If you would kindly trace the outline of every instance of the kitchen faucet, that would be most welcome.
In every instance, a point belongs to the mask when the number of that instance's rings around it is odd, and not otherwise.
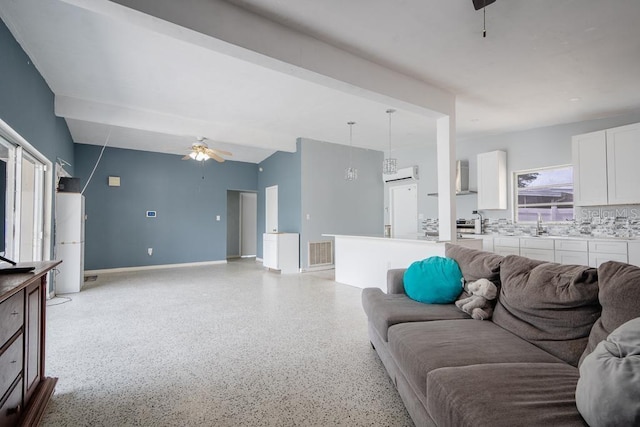
[[[536,232],[536,236],[540,236],[543,232],[542,222],[541,215],[539,212],[537,215]]]

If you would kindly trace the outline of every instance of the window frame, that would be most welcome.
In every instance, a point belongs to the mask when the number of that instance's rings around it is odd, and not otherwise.
[[[556,169],[573,168],[573,164],[569,163],[570,164],[564,164],[527,169],[515,171],[512,172],[512,217],[513,223],[526,224],[534,224],[537,222],[535,221],[518,220],[518,210],[519,206],[518,201],[518,176],[524,174],[552,170]],[[569,222],[568,220],[562,221],[545,221],[541,221],[546,224],[565,224]],[[569,204],[572,206],[573,217],[572,220],[575,220],[575,200]],[[562,184],[558,184],[556,185],[541,186],[538,188],[553,188]],[[572,176],[571,184],[572,188],[572,192],[575,187]],[[567,206],[567,202],[560,205]],[[548,203],[543,204],[548,206]]]

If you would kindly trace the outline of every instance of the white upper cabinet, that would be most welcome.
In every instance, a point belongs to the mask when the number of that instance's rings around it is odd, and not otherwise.
[[[574,136],[572,140],[572,155],[574,171],[574,205],[579,206],[632,204],[640,203],[640,168],[637,163],[640,158],[640,123],[581,135]]]
[[[477,171],[478,177],[477,181],[478,189],[478,209],[507,209],[507,181],[506,152],[502,151],[492,151],[494,152],[481,153],[477,155]]]
[[[574,180],[574,205],[579,206],[602,205],[607,205],[607,179],[606,134],[605,130],[586,134],[574,136],[572,139],[572,157]]]
[[[640,123],[607,130],[607,149],[608,203],[616,205],[623,204],[631,204],[640,203]]]

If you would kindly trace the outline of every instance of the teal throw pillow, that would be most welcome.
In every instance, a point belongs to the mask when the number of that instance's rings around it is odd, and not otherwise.
[[[462,279],[462,273],[456,261],[450,258],[434,256],[423,260],[412,263],[404,274],[404,284],[405,292],[409,298],[420,302],[434,304],[446,304],[454,302],[463,290]]]

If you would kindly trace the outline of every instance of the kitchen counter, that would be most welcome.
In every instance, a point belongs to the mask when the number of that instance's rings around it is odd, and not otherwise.
[[[398,238],[386,238],[381,236],[363,235],[342,235],[324,234],[325,237],[333,237],[335,241],[335,281],[361,288],[372,287],[378,287],[386,292],[386,280],[387,270],[395,268],[406,268],[413,262],[433,256],[444,256],[446,241],[432,240],[415,236],[409,236]],[[462,239],[455,243],[477,249],[482,249],[482,241],[477,239]]]
[[[602,236],[591,236],[583,235],[585,236],[541,235],[538,236],[532,235],[496,234],[464,234],[462,238],[469,238],[474,239],[511,237],[518,238],[552,239],[575,240],[582,240],[613,241],[640,241],[637,237],[632,237],[626,238],[622,237]]]

